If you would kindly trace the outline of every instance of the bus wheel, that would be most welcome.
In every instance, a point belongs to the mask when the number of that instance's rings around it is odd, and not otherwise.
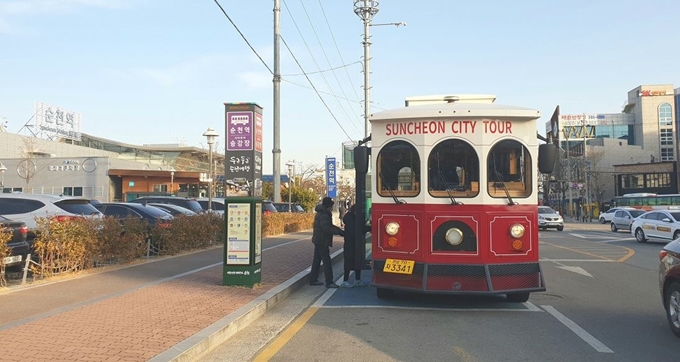
[[[613,232],[617,232],[618,230],[616,224],[612,222],[610,225],[612,233]]]
[[[644,243],[647,241],[644,234],[643,230],[641,228],[637,228],[635,232],[635,237],[638,243]]]
[[[528,292],[524,292],[526,293],[515,293],[507,294],[507,300],[510,302],[516,302],[518,303],[527,302],[529,298],[530,293]]]
[[[382,288],[377,288],[377,297],[381,299],[385,299],[390,298],[394,295],[394,290]]]

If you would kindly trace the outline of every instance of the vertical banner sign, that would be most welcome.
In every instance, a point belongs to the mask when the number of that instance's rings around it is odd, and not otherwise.
[[[246,184],[244,188],[249,190],[248,195],[258,197],[262,195],[262,160],[263,138],[263,125],[262,108],[254,103],[225,103],[225,127],[227,134],[225,176],[227,180],[231,180],[240,184]]]
[[[331,198],[337,198],[336,171],[336,159],[333,157],[326,157],[326,182],[327,196]]]

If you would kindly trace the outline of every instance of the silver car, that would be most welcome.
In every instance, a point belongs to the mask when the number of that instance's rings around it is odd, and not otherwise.
[[[627,209],[620,209],[616,210],[613,217],[611,221],[610,227],[612,232],[616,232],[620,230],[625,230],[629,231],[631,227],[632,222],[638,217],[644,214],[647,211],[631,208],[632,209],[625,208]]]
[[[0,214],[10,219],[24,222],[29,230],[36,229],[36,219],[42,217],[54,218],[58,220],[84,216],[101,218],[102,214],[86,198],[57,196],[55,195],[13,193],[11,194],[0,194]]]
[[[564,221],[562,217],[558,212],[551,208],[547,206],[538,206],[538,223],[539,229],[545,230],[549,228],[554,228],[558,230],[558,231],[562,231],[564,227]]]

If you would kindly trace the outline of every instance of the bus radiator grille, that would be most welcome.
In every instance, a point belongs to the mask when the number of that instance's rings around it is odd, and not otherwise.
[[[508,291],[526,289],[544,288],[542,281],[540,264],[536,263],[528,263],[526,264],[497,264],[488,266],[492,285],[493,291]]]
[[[378,285],[388,285],[398,288],[439,292],[466,293],[501,293],[506,291],[529,290],[545,290],[542,278],[542,272],[539,263],[507,264],[481,265],[460,265],[428,264],[416,263],[413,274],[400,274],[383,272],[385,260],[375,260],[373,272],[374,283]]]

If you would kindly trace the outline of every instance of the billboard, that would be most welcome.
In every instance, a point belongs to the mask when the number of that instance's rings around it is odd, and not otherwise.
[[[60,138],[68,139],[77,141],[81,141],[81,114],[66,110],[59,107],[50,105],[40,102],[36,102],[35,111],[35,122],[34,124],[37,134],[51,140],[56,140]]]
[[[327,157],[325,162],[326,166],[325,170],[326,182],[327,196],[331,198],[337,198],[337,186],[336,159],[333,157]]]

